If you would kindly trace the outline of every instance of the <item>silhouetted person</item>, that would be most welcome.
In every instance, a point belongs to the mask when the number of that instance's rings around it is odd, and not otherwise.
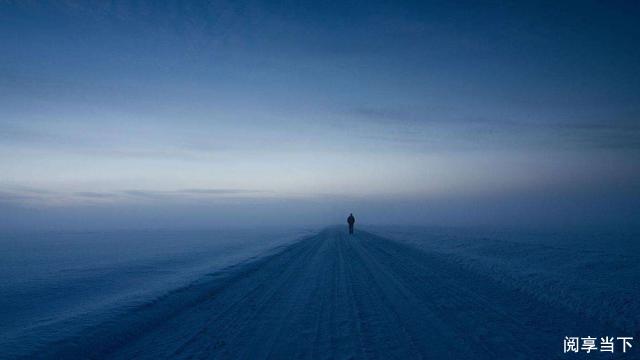
[[[349,234],[353,234],[354,230],[354,227],[355,219],[352,213],[351,213],[347,219],[347,220],[349,227]]]

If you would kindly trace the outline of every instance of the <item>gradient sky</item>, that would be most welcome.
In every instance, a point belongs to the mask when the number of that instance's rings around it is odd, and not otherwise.
[[[352,210],[366,223],[466,224],[637,224],[640,197],[640,6],[637,2],[457,2],[341,1],[331,5],[324,2],[212,1],[4,1],[0,6],[0,227],[128,227],[203,226],[215,224],[328,223],[340,221]]]

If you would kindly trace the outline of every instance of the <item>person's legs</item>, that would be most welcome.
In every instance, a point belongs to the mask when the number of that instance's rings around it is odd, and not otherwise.
[[[353,234],[353,226],[351,223],[349,226],[349,234]]]

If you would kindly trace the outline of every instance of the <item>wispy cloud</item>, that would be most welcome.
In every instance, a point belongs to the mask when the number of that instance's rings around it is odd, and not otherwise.
[[[130,203],[164,201],[173,202],[203,201],[219,199],[257,198],[269,194],[275,194],[274,192],[262,190],[215,188],[198,188],[171,190],[134,189],[115,191],[79,191],[73,192],[42,190],[27,187],[13,186],[6,186],[0,192],[0,202],[22,205],[36,206],[40,205],[45,206],[112,203]]]
[[[364,133],[359,137],[373,141],[390,142],[411,145],[427,145],[442,148],[457,148],[471,145],[476,146],[485,143],[489,146],[498,146],[502,143],[511,146],[515,144],[540,145],[564,148],[585,148],[640,149],[640,121],[634,118],[629,118],[612,120],[592,119],[549,121],[516,120],[504,118],[492,118],[484,116],[437,116],[430,114],[428,110],[407,109],[388,107],[357,107],[346,113],[350,117],[363,122],[389,129],[384,133]]]
[[[352,115],[361,120],[386,123],[391,122],[396,123],[400,122],[405,123],[418,123],[426,121],[425,117],[419,115],[414,112],[396,108],[384,107],[357,107],[348,112],[348,115]]]
[[[90,192],[89,192],[74,192],[73,195],[80,197],[96,199],[104,199],[113,198],[115,194],[113,193]]]
[[[80,154],[87,156],[95,156],[140,159],[178,159],[189,160],[205,158],[214,150],[218,151],[220,148],[213,149],[197,148],[183,144],[174,144],[170,142],[150,141],[146,143],[137,142],[133,139],[124,136],[116,137],[105,135],[98,128],[84,131],[66,130],[51,131],[38,128],[42,124],[22,125],[10,122],[0,122],[0,144],[26,147],[30,149],[43,149]]]
[[[214,195],[237,194],[263,193],[266,191],[251,190],[247,189],[215,189],[205,188],[203,189],[188,189],[180,190],[177,192],[182,193],[203,194]]]

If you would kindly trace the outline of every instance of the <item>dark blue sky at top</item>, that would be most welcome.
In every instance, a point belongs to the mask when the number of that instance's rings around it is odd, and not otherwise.
[[[112,213],[114,226],[120,223],[117,214],[131,211],[152,227],[158,219],[172,219],[176,213],[220,213],[221,222],[227,221],[221,208],[234,208],[230,218],[249,212],[254,222],[278,222],[295,214],[310,223],[328,221],[350,208],[362,211],[375,223],[381,220],[420,223],[496,222],[520,208],[513,222],[549,222],[549,208],[555,209],[552,221],[592,222],[601,209],[608,209],[608,222],[633,223],[629,216],[639,195],[640,111],[640,6],[634,2],[352,2],[58,1],[54,2],[0,1],[0,172],[0,211],[15,214],[1,225],[27,224],[33,219],[52,225],[91,212],[94,220]],[[478,207],[490,209],[478,217]]]

